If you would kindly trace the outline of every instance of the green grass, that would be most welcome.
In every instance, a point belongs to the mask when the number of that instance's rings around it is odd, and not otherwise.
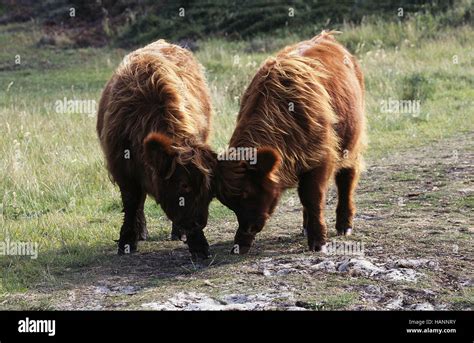
[[[63,270],[88,265],[99,259],[108,259],[115,254],[115,242],[121,222],[121,207],[118,190],[109,182],[95,131],[95,118],[82,114],[59,114],[54,111],[54,101],[66,98],[99,100],[101,89],[126,52],[121,49],[74,49],[40,48],[36,45],[42,34],[34,24],[0,26],[0,171],[0,241],[8,234],[11,240],[39,242],[38,260],[21,257],[1,256],[0,261],[0,293],[18,292],[42,284],[53,285]],[[367,93],[367,111],[370,141],[369,158],[388,156],[391,152],[425,144],[474,129],[473,101],[474,97],[473,29],[465,26],[446,30],[438,35],[428,35],[414,20],[403,25],[388,23],[364,24],[355,27],[346,25],[340,39],[357,53],[366,75]],[[201,41],[196,56],[206,68],[214,109],[212,146],[216,149],[223,148],[231,135],[239,105],[239,99],[250,79],[264,59],[286,44],[310,37],[310,33],[300,36],[293,34],[283,38],[259,37],[246,41],[232,42],[217,38]],[[153,239],[163,240],[171,228],[161,210],[149,199],[146,204],[146,212]],[[389,98],[403,100],[421,100],[421,112],[418,116],[382,112],[380,102]],[[215,201],[211,205],[211,217],[234,218],[224,206]],[[351,299],[334,299],[334,308]],[[21,56],[21,65],[14,64],[16,54]],[[452,63],[455,54],[459,64]]]
[[[105,32],[111,34],[119,44],[143,44],[157,36],[169,37],[173,39],[192,38],[200,39],[211,36],[227,36],[232,39],[256,37],[266,35],[277,37],[283,37],[295,32],[307,34],[309,30],[320,30],[324,27],[330,25],[334,28],[344,27],[348,21],[357,23],[373,37],[380,37],[378,32],[370,30],[372,26],[364,24],[377,20],[385,23],[390,22],[393,29],[390,35],[383,36],[381,40],[395,47],[400,36],[406,35],[411,36],[422,30],[423,38],[432,37],[446,25],[456,26],[469,21],[472,5],[472,0],[455,0],[451,2],[443,2],[383,1],[368,0],[362,1],[348,0],[338,1],[335,7],[333,1],[325,0],[312,1],[302,0],[294,0],[286,2],[260,0],[236,2],[232,0],[213,2],[198,0],[190,0],[186,4],[172,3],[162,6],[146,0],[140,8],[132,9],[129,13],[129,19],[126,23],[122,21],[114,22]],[[180,8],[185,10],[184,16],[178,16]],[[403,7],[403,15],[399,17],[398,8]],[[413,27],[409,30],[404,29],[407,22]],[[90,5],[87,12],[97,13]]]
[[[453,310],[462,310],[466,308],[468,308],[473,305],[474,301],[473,302],[474,296],[474,291],[472,287],[464,289],[463,289],[458,292],[459,294],[455,296],[451,295],[445,296],[444,295],[443,300],[447,301],[453,304]]]
[[[346,308],[358,299],[358,294],[354,292],[346,292],[348,291],[337,294],[325,294],[322,298],[317,301],[315,299],[306,302],[300,303],[300,307],[301,306],[310,310],[314,310],[321,311],[323,310],[330,311],[338,310]]]

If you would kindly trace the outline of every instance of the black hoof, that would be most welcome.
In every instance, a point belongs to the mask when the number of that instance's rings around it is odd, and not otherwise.
[[[184,235],[182,235],[186,237],[186,241],[185,241],[189,248],[189,250],[193,258],[206,259],[210,257],[211,255],[209,251],[209,245],[204,235],[203,231],[191,231]]]
[[[327,252],[327,248],[326,243],[313,243],[309,245],[309,250],[312,251],[316,252],[320,252],[324,254],[328,253]]]
[[[340,236],[351,236],[352,234],[353,230],[350,226],[349,228],[347,228],[343,230],[337,230],[337,235]]]
[[[206,250],[196,251],[190,251],[192,259],[196,261],[197,260],[205,260],[210,258],[211,256],[209,249],[204,249]]]

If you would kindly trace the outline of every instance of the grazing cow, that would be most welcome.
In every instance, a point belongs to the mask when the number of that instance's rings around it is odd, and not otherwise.
[[[361,154],[365,145],[364,84],[362,72],[356,59],[332,37],[335,32],[323,32],[312,39],[285,48],[274,58],[267,59],[259,69],[242,98],[236,126],[229,144],[231,148],[254,148],[256,152],[256,163],[244,161],[219,160],[214,173],[216,195],[220,201],[236,213],[239,225],[234,242],[233,253],[247,253],[257,233],[261,231],[273,211],[284,189],[297,187],[300,200],[303,206],[303,224],[311,251],[325,250],[327,231],[324,216],[326,194],[330,179],[334,174],[338,192],[336,230],[339,235],[349,235],[352,231],[355,209],[353,201],[354,192],[361,168],[362,160]]]
[[[202,66],[198,64],[190,52],[178,46],[159,40],[126,56],[104,89],[98,110],[97,130],[112,181],[119,185],[125,214],[118,244],[118,254],[136,251],[138,239],[146,239],[147,233],[144,211],[144,203],[147,194],[153,196],[173,223],[173,232],[186,234],[187,243],[193,256],[205,257],[209,255],[208,244],[202,232],[207,223],[208,205],[212,198],[210,180],[215,158],[206,143],[210,126],[211,107],[208,89],[203,76]]]

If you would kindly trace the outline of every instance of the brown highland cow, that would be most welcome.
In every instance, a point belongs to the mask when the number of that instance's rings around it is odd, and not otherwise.
[[[276,58],[269,58],[261,66],[242,98],[236,128],[230,141],[229,147],[256,148],[256,164],[245,161],[219,160],[215,173],[215,191],[218,199],[236,213],[239,225],[232,253],[247,253],[256,235],[260,232],[275,208],[284,189],[296,187],[303,207],[303,226],[307,234],[309,249],[315,251],[324,250],[327,239],[327,231],[324,216],[326,194],[331,177],[335,175],[338,194],[336,229],[339,235],[349,235],[352,231],[355,209],[353,201],[354,192],[361,168],[362,159],[361,154],[365,144],[364,89],[363,75],[356,59],[332,37],[335,32],[323,32],[312,39],[285,48],[277,54]]]
[[[198,64],[189,51],[175,45],[159,40],[126,56],[104,89],[98,111],[97,130],[112,180],[119,185],[124,209],[124,219],[118,243],[119,254],[136,251],[138,239],[146,239],[147,233],[144,211],[144,204],[147,193],[153,196],[173,223],[173,233],[185,233],[191,254],[206,258],[209,254],[208,245],[202,230],[207,225],[208,205],[212,198],[210,190],[210,180],[216,161],[206,143],[209,133],[211,110],[209,92],[203,76],[202,66]]]

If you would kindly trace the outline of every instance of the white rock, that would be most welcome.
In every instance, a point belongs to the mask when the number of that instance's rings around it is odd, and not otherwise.
[[[386,309],[393,310],[403,309],[403,294],[399,294],[395,299],[385,305]]]
[[[277,304],[274,300],[278,298],[288,298],[290,303],[294,303],[291,293],[262,293],[254,295],[231,294],[226,296],[221,299],[214,299],[205,294],[201,293],[188,292],[186,293],[179,293],[164,302],[155,302],[145,303],[141,305],[144,308],[154,310],[174,310],[195,311],[200,310],[217,311],[240,310],[266,310],[279,308],[286,309],[294,305]]]
[[[431,261],[427,259],[401,259],[396,261],[395,262],[395,266],[399,268],[415,268],[427,265]]]
[[[284,276],[296,271],[296,269],[292,268],[283,268],[285,269],[281,269],[276,272],[276,275],[279,276]]]
[[[405,269],[393,269],[383,272],[379,273],[377,276],[385,280],[392,281],[404,281],[413,282],[417,280],[419,275],[415,270],[411,269],[403,268]]]
[[[358,272],[363,275],[370,276],[384,271],[384,269],[375,265],[371,262],[367,260],[363,259],[355,258],[351,258],[353,259],[346,260],[339,264],[337,268],[338,271],[343,272],[350,271],[354,271]]]
[[[334,261],[330,260],[325,260],[323,261],[312,266],[311,265],[311,269],[316,270],[324,270],[332,272],[335,272],[336,270],[336,266]]]
[[[410,305],[410,309],[417,311],[430,311],[434,310],[434,306],[431,304],[427,302],[423,303]]]

